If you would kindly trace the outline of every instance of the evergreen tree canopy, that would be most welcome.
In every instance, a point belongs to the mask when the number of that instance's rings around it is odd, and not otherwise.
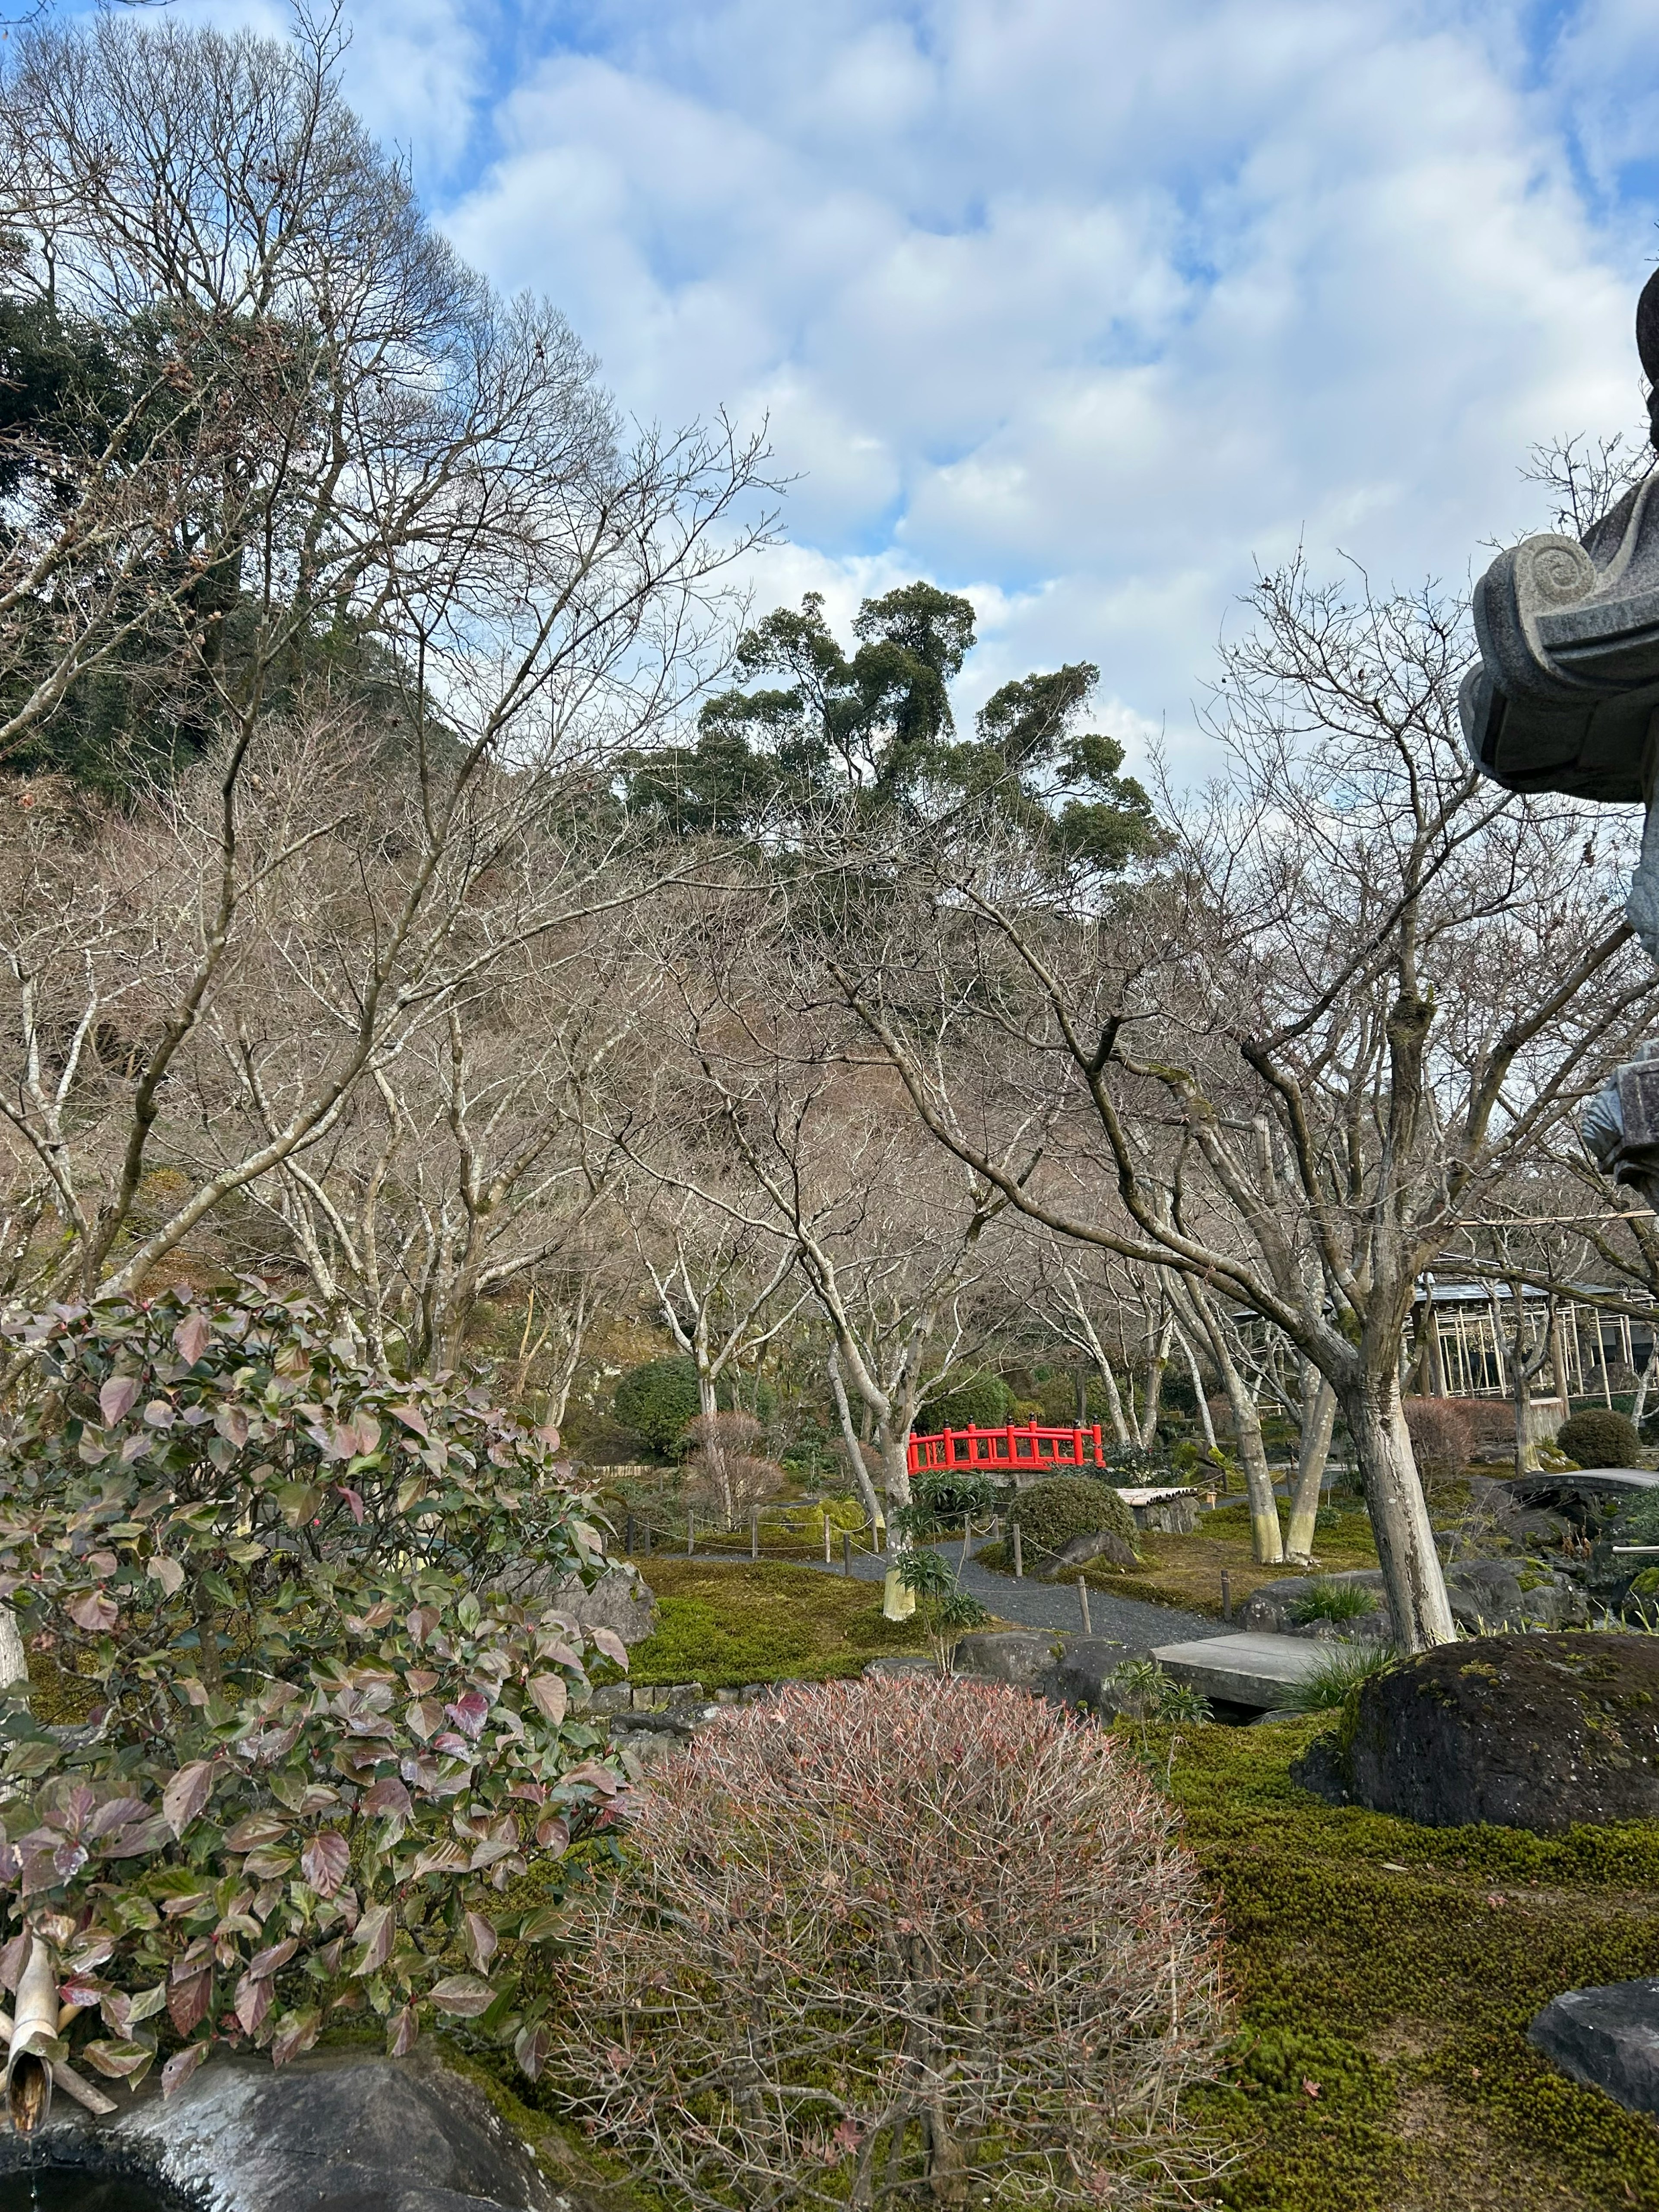
[[[1113,872],[1158,849],[1161,839],[1144,788],[1121,773],[1124,750],[1114,738],[1079,728],[1099,675],[1085,661],[1005,684],[978,713],[972,738],[958,737],[948,693],[975,640],[970,602],[920,580],[864,602],[852,626],[855,645],[846,650],[828,628],[821,594],[807,593],[799,610],[779,607],[742,635],[735,656],[739,683],[704,703],[696,744],[665,749],[632,764],[626,791],[631,810],[658,814],[670,835],[750,832],[764,817],[794,820],[847,793],[927,811],[973,801],[1056,838],[1066,857]]]

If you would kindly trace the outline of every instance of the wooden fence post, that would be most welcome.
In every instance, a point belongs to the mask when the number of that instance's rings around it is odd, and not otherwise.
[[[1086,1636],[1091,1636],[1092,1632],[1087,1587],[1085,1577],[1080,1573],[1076,1579],[1083,1632]]]
[[[826,1565],[831,1564],[831,1526],[826,1507],[823,1510],[823,1550],[824,1562]]]
[[[757,1504],[751,1504],[750,1510],[750,1538],[751,1562],[757,1561],[759,1555],[759,1539],[758,1528],[759,1509]]]
[[[695,1513],[689,1510],[688,1516],[686,1555],[689,1559],[694,1555],[695,1531]]]
[[[630,1512],[626,1518],[625,1547],[626,1555],[631,1558],[634,1554],[635,1544],[635,1522],[634,1515]]]
[[[1023,1559],[1021,1526],[1017,1518],[1012,1522],[1014,1563],[1014,1575],[1016,1579],[1023,1579]]]

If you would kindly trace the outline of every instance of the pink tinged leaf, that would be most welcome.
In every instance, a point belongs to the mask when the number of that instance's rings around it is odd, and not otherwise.
[[[441,1726],[442,1710],[434,1699],[423,1698],[411,1704],[405,1712],[405,1723],[411,1733],[422,1741],[428,1739]]]
[[[179,1562],[158,1553],[148,1562],[147,1574],[161,1584],[164,1595],[169,1598],[176,1595],[182,1586],[185,1577],[183,1566]]]
[[[76,2056],[86,2060],[107,2078],[120,2079],[143,2075],[152,2063],[155,2053],[149,2046],[122,2039],[118,2040],[100,2039],[85,2045]]]
[[[562,1856],[568,1847],[570,1832],[568,1822],[561,1817],[555,1815],[544,1820],[538,1824],[535,1832],[537,1844],[556,1858]]]
[[[245,2033],[254,2039],[270,2010],[275,1995],[269,1978],[256,1978],[246,1973],[238,1984],[234,2001],[235,2015]]]
[[[273,2064],[278,2067],[309,2049],[315,2041],[320,2027],[320,2014],[314,2008],[287,2016],[282,2027],[272,2039],[271,2050]]]
[[[538,1438],[551,1451],[556,1451],[560,1443],[560,1432],[557,1427],[550,1423],[544,1425],[534,1432]]]
[[[568,1705],[568,1687],[562,1677],[544,1674],[532,1676],[527,1686],[529,1693],[538,1710],[550,1724],[556,1728],[566,1718]]]
[[[489,1701],[477,1691],[470,1691],[454,1702],[446,1706],[445,1711],[467,1737],[475,1739],[481,1734],[489,1712]]]
[[[499,1938],[493,1923],[485,1916],[469,1909],[465,1915],[465,1936],[468,1951],[475,1966],[482,1972],[487,1970],[489,1960],[498,1948]]]
[[[139,1393],[140,1378],[131,1376],[112,1376],[103,1384],[99,1394],[99,1401],[105,1425],[112,1425],[121,1420],[131,1409]]]
[[[448,1976],[435,1984],[429,1993],[431,2001],[443,2010],[459,2017],[477,2018],[488,2010],[495,2001],[496,1994],[488,1981],[476,1975]]]
[[[258,1953],[251,1961],[246,1971],[246,1978],[258,1979],[271,1978],[294,1956],[299,1947],[298,1937],[289,1937]]]
[[[601,1653],[625,1670],[630,1666],[628,1650],[620,1636],[608,1627],[592,1627],[588,1632],[589,1639]]]
[[[225,1849],[234,1852],[247,1851],[278,1843],[288,1832],[292,1822],[282,1816],[267,1813],[255,1813],[237,1822],[224,1837]]]
[[[166,1399],[157,1398],[149,1402],[144,1408],[143,1419],[151,1428],[166,1429],[173,1425],[176,1419],[174,1409]]]
[[[130,2033],[130,2018],[132,1999],[125,1992],[106,1991],[101,2001],[101,2015],[105,2024],[117,2038],[125,2039]]]
[[[537,1638],[536,1647],[538,1656],[551,1662],[579,1672],[583,1671],[583,1662],[578,1652],[567,1642],[550,1635],[541,1635]]]
[[[208,1317],[198,1310],[188,1315],[173,1332],[173,1342],[185,1366],[193,1366],[200,1360],[211,1338],[211,1328]]]
[[[217,1433],[239,1451],[246,1446],[250,1432],[250,1422],[246,1411],[239,1406],[222,1405],[215,1412],[214,1423]]]
[[[568,1771],[562,1778],[565,1783],[572,1784],[586,1784],[606,1795],[614,1795],[623,1787],[622,1778],[612,1770],[590,1759]]]
[[[210,2038],[191,2045],[189,2048],[176,2054],[164,2064],[161,2078],[164,2100],[168,2099],[185,2085],[209,2057],[212,2045]]]
[[[71,1621],[88,1633],[103,1633],[112,1628],[118,1620],[118,1611],[113,1601],[100,1590],[82,1592],[70,1601],[66,1608]]]
[[[362,1526],[365,1516],[364,1504],[360,1493],[354,1488],[344,1486],[337,1486],[340,1495],[349,1504],[355,1524]],[[390,1607],[386,1611],[386,1617],[390,1618]]]
[[[324,1831],[314,1836],[301,1852],[301,1870],[305,1879],[320,1897],[332,1897],[345,1880],[349,1868],[349,1849],[346,1838],[337,1831]]]
[[[386,2051],[394,2058],[404,2057],[414,2046],[420,2033],[416,2008],[412,2004],[404,2006],[388,2021]]]
[[[130,1465],[148,1454],[150,1449],[151,1440],[142,1434],[135,1434],[128,1437],[123,1443],[119,1455],[122,1465]]]
[[[52,1868],[60,1879],[66,1881],[71,1879],[87,1862],[88,1854],[85,1847],[78,1843],[66,1840],[52,1855]]]
[[[367,1814],[408,1818],[413,1812],[413,1804],[409,1791],[397,1778],[388,1776],[377,1780],[364,1796],[362,1809]]]
[[[412,1431],[424,1438],[430,1435],[428,1423],[417,1408],[408,1405],[392,1408],[392,1416]]]
[[[172,1982],[167,1991],[167,2009],[177,2033],[185,2038],[207,2014],[211,2000],[212,1969],[205,1966],[181,1979]]]
[[[185,1830],[197,1819],[209,1801],[213,1782],[213,1764],[209,1760],[192,1761],[178,1771],[163,1790],[162,1811],[175,1836],[182,1838]]]
[[[376,1972],[389,1959],[395,1934],[395,1918],[392,1905],[384,1903],[370,1907],[361,1918],[356,1932],[363,1950],[349,1971],[355,1978]]]
[[[429,1607],[422,1607],[412,1609],[408,1616],[406,1624],[410,1635],[417,1644],[423,1644],[437,1627],[440,1617],[436,1609]]]
[[[59,1984],[59,2003],[79,2010],[100,2005],[106,1991],[104,1985],[89,1979],[73,1978]]]
[[[544,2027],[526,2027],[520,2033],[514,2041],[514,2057],[520,2069],[531,2081],[538,2079],[551,2046],[551,2036]]]

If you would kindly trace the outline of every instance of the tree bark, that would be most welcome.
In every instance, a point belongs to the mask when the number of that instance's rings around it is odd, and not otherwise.
[[[1257,1564],[1277,1564],[1285,1558],[1284,1546],[1270,1470],[1267,1465],[1258,1409],[1227,1344],[1224,1333],[1206,1293],[1196,1284],[1188,1284],[1181,1291],[1203,1332],[1218,1370],[1234,1423],[1240,1461],[1244,1473],[1251,1521],[1253,1556]]]
[[[1456,1635],[1427,1509],[1402,1413],[1397,1373],[1392,1361],[1379,1373],[1359,1372],[1340,1393],[1342,1413],[1352,1437],[1397,1642],[1402,1650],[1416,1652],[1454,1641]]]
[[[1285,1548],[1288,1559],[1304,1562],[1313,1557],[1316,1516],[1334,1423],[1337,1397],[1329,1382],[1304,1360],[1302,1429],[1292,1504]]]

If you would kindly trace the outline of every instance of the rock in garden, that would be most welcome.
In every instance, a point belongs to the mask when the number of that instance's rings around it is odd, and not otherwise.
[[[1561,2069],[1580,2081],[1599,2088],[1630,2109],[1659,2115],[1659,1978],[1645,1978],[1566,1992],[1553,2001],[1531,2021],[1528,2039]]]
[[[957,1674],[974,1679],[1005,1683],[1036,1692],[1041,1679],[1053,1662],[1060,1642],[1053,1632],[1022,1631],[976,1632],[962,1637],[955,1649],[953,1665]]]
[[[1098,1529],[1073,1536],[1055,1553],[1042,1577],[1050,1581],[1070,1578],[1079,1567],[1098,1558],[1118,1568],[1130,1569],[1139,1564],[1133,1546],[1118,1534]]]
[[[0,2172],[35,2159],[146,2180],[225,2212],[554,2212],[556,2196],[532,2154],[477,2089],[423,2050],[402,2061],[350,2051],[311,2057],[275,2071],[267,2059],[215,2059],[165,2103],[154,2080],[109,2122],[92,2122],[75,2108],[55,2102],[47,2128],[30,2142],[0,2137]],[[562,2194],[574,2205],[584,2203],[567,2186]]]
[[[1579,1825],[1659,1817],[1659,1638],[1638,1635],[1487,1636],[1421,1653],[1364,1683],[1358,1693],[1351,1732],[1319,1739],[1292,1773],[1316,1793],[1432,1826],[1488,1822],[1549,1832]]]
[[[574,1576],[554,1586],[548,1594],[548,1602],[586,1628],[603,1627],[613,1630],[629,1647],[652,1636],[658,1624],[658,1610],[653,1592],[633,1568],[615,1566],[602,1574],[590,1588]]]

